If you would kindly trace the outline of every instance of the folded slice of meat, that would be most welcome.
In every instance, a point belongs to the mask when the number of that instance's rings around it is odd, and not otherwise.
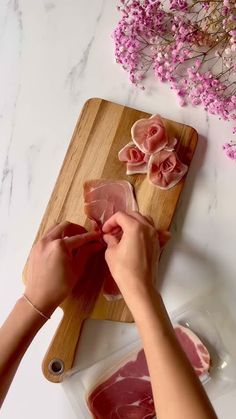
[[[141,173],[142,174],[147,173],[148,163],[150,156],[149,154],[144,153],[131,141],[126,145],[119,151],[118,156],[119,160],[123,162],[126,162],[126,174],[128,175]]]
[[[129,182],[122,180],[109,180],[102,179],[98,180],[90,180],[84,183],[84,202],[85,204],[84,209],[86,214],[92,222],[92,228],[97,228],[101,229],[105,221],[118,211],[124,211],[126,212],[139,209],[138,208],[134,195],[132,186]],[[110,273],[108,266],[104,280],[103,293],[107,300],[112,300],[122,298],[118,288]]]
[[[175,186],[187,172],[188,168],[185,164],[181,162],[177,155],[174,151],[163,150],[151,156],[148,165],[148,174],[150,182],[161,189],[165,189],[166,190],[171,188]]]
[[[202,376],[207,373],[210,367],[210,355],[206,347],[195,333],[194,333],[188,328],[181,325],[177,325],[174,327],[176,335],[178,339],[190,362],[198,376]]]
[[[114,366],[112,371],[104,376],[90,392],[87,398],[87,403],[94,419],[116,419],[120,418],[147,419],[153,419],[155,415],[154,403],[147,364],[143,350],[130,355],[118,365]],[[208,351],[196,334],[189,329],[178,324],[174,328],[177,337],[181,345],[192,365],[197,375],[200,376],[208,371],[210,364],[210,356]]]
[[[160,115],[153,115],[147,119],[144,118],[136,121],[133,125],[131,129],[131,135],[134,142],[139,149],[144,153],[152,154],[157,152],[163,149],[168,143],[168,138],[167,131],[165,127],[164,123]]]

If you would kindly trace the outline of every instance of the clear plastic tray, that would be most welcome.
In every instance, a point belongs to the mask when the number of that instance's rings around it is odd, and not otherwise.
[[[100,379],[106,372],[113,369],[115,364],[117,366],[133,354],[139,351],[141,347],[141,343],[140,340],[137,340],[124,347],[110,356],[105,358],[89,367],[80,371],[73,369],[65,375],[62,385],[66,393],[74,411],[76,415],[79,419],[91,419],[92,416],[87,406],[86,400],[86,396],[91,389]]]
[[[210,399],[213,400],[233,389],[236,385],[236,366],[235,341],[234,336],[236,327],[227,308],[220,299],[218,294],[210,293],[209,295],[195,299],[188,304],[172,313],[171,318],[173,324],[179,323],[189,328],[199,336],[210,352],[211,360],[209,375],[204,377],[203,384]],[[65,375],[63,385],[65,391],[78,418],[88,419],[92,417],[87,407],[86,396],[103,375],[108,373],[109,371],[114,372],[114,367],[127,360],[134,352],[138,352],[142,348],[141,341],[137,339],[116,352],[87,368],[79,371],[75,368]]]

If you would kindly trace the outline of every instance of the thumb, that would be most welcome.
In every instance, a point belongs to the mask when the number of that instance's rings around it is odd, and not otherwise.
[[[107,245],[108,249],[109,248],[116,246],[119,242],[119,241],[117,237],[111,234],[104,234],[103,237],[103,239]]]
[[[101,234],[97,232],[87,232],[89,233],[80,234],[69,237],[65,237],[63,240],[65,244],[68,251],[71,252],[71,251],[76,249],[89,242],[96,241],[100,239]]]

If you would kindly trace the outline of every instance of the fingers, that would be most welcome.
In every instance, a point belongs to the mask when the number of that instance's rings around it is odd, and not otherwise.
[[[133,222],[133,218],[129,215],[123,212],[119,211],[118,211],[107,220],[104,224],[102,229],[103,233],[108,233],[118,227],[121,227],[122,230],[125,231],[125,229],[129,228],[130,226]]]
[[[63,240],[65,244],[68,251],[70,252],[73,250],[78,248],[87,243],[94,241],[99,241],[97,240],[101,237],[101,233],[95,232],[88,232],[83,234],[79,234],[69,237],[65,237]]]
[[[148,215],[145,215],[144,218],[146,218],[146,219],[149,223],[155,227],[155,225],[154,221],[152,217]]]
[[[59,223],[57,221],[55,224],[48,229],[44,235],[44,237],[48,235],[50,232],[54,230],[56,226],[58,226]]]
[[[53,240],[61,238],[64,231],[71,223],[67,222],[69,221],[65,221],[58,224],[57,224],[53,227],[45,234],[44,238],[49,238],[47,239]]]
[[[65,227],[65,228],[62,234],[62,238],[69,236],[67,237],[69,237],[81,234],[87,233],[87,230],[82,226],[77,224],[71,223],[69,223],[69,225]]]
[[[87,231],[84,227],[67,221],[63,221],[63,222],[57,224],[50,228],[44,237],[50,239],[50,240],[54,240],[66,237],[67,236],[71,236],[86,233]]]
[[[151,216],[145,215],[147,216],[143,215],[137,211],[133,211],[129,213],[130,215],[138,221],[142,223],[143,224],[147,224],[152,226],[155,227],[154,222]]]
[[[107,245],[108,248],[110,248],[117,245],[119,242],[119,241],[118,237],[115,236],[111,234],[104,234],[103,237],[103,239]]]
[[[105,222],[102,229],[104,233],[109,233],[120,228],[124,231],[133,225],[133,220],[139,221],[140,223],[151,226],[155,227],[152,217],[148,216],[144,216],[137,211],[133,211],[128,213],[120,212],[115,213],[110,219]]]

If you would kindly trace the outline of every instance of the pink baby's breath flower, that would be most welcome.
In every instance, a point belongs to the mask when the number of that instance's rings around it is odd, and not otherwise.
[[[235,160],[236,162],[236,142],[232,141],[228,142],[227,142],[223,145],[223,149],[225,152],[226,156],[232,160]]]
[[[144,82],[147,72],[153,72],[157,80],[170,83],[171,89],[175,91],[181,106],[191,104],[195,106],[202,105],[205,110],[223,120],[236,120],[236,27],[235,2],[231,0],[208,1],[202,2],[195,0],[170,0],[170,10],[166,10],[164,0],[121,0],[118,6],[121,17],[113,33],[113,38],[115,45],[115,59],[129,74],[129,78],[131,83],[144,89]],[[228,154],[233,158],[235,149],[230,146]],[[193,4],[197,4],[197,8],[192,8]],[[214,27],[214,36],[211,34]],[[236,126],[233,132],[236,133]]]

